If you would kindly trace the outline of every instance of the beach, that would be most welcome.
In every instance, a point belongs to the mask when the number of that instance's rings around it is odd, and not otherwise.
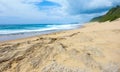
[[[117,19],[117,20],[110,22],[105,22],[101,23],[97,22],[91,22],[83,25],[81,28],[77,29],[64,31],[47,34],[43,35],[30,37],[26,38],[8,41],[2,42],[0,44],[0,72],[120,72],[120,19]]]

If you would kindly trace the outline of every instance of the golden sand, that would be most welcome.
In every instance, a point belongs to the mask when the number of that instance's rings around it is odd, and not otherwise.
[[[0,43],[0,72],[120,72],[120,19],[117,20],[112,22],[109,22],[101,23],[95,22],[89,23],[84,25],[82,28],[74,30],[66,31],[50,34],[39,36],[23,39],[16,40],[2,43]]]

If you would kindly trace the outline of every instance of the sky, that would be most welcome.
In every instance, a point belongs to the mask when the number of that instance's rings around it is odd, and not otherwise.
[[[104,14],[111,8],[117,5],[120,5],[120,0],[0,0],[0,24],[49,24],[47,23],[51,24],[56,23],[60,24],[71,23],[81,23],[88,22],[91,18],[99,16]]]

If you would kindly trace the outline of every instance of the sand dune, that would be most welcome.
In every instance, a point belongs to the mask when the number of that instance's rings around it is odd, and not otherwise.
[[[0,43],[0,72],[120,72],[120,19],[112,22],[98,23],[97,22],[85,24],[81,29],[79,29],[67,31],[56,33],[40,36],[23,39]]]

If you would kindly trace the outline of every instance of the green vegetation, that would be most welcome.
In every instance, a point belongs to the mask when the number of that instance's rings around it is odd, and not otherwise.
[[[91,20],[92,22],[95,21],[103,22],[108,21],[113,21],[119,18],[120,18],[120,6],[117,6],[113,8],[108,11],[109,12],[105,14],[105,15],[94,18]]]

